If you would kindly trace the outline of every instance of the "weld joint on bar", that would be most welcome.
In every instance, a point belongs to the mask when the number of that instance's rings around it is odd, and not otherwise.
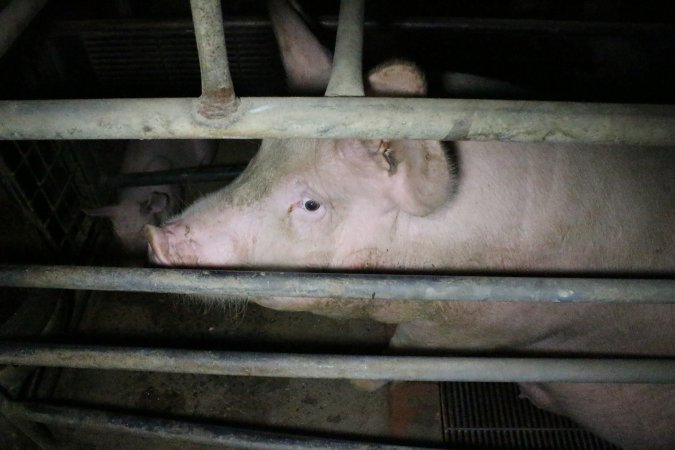
[[[207,119],[219,119],[230,115],[238,109],[239,101],[235,94],[228,63],[220,0],[190,0],[195,32],[195,36],[199,58],[202,87],[202,95],[199,100],[197,111],[199,115]]]
[[[203,94],[199,99],[199,104],[196,112],[202,117],[210,120],[227,118],[231,116],[237,111],[241,101],[236,96],[233,89],[225,87],[220,89]]]

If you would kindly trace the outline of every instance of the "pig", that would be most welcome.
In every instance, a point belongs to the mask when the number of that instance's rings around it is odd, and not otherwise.
[[[122,188],[119,192],[117,204],[84,211],[90,215],[107,217],[111,220],[115,234],[127,255],[143,255],[148,251],[143,228],[147,224],[160,224],[176,212],[182,198],[180,185],[173,185],[159,185]],[[145,141],[128,141],[120,171],[121,173],[152,172],[206,165],[212,161],[216,149],[214,141],[202,140],[149,140]]]
[[[523,274],[654,274],[671,277],[675,272],[675,157],[673,149],[590,145],[487,142],[442,143],[434,140],[266,139],[244,173],[230,185],[203,198],[159,227],[146,226],[150,260],[161,266],[301,270],[406,271],[440,273],[477,272]],[[367,317],[397,326],[390,343],[393,351],[573,356],[592,355],[675,357],[675,310],[673,305],[531,304],[500,302],[387,302],[376,299],[337,301],[325,298],[268,298],[253,300],[272,309],[306,311],[337,317]],[[521,393],[539,407],[567,416],[604,438],[626,449],[675,449],[675,385],[563,383],[521,383]],[[367,93],[382,96],[423,96],[427,89],[422,72],[412,64],[395,60],[376,67],[367,76]],[[286,65],[325,58],[325,52],[299,21],[292,31],[303,46],[281,45]],[[328,78],[327,74],[298,67],[288,72],[289,85],[317,86]],[[307,53],[302,60],[291,54],[298,48]],[[283,2],[274,2],[285,13]]]

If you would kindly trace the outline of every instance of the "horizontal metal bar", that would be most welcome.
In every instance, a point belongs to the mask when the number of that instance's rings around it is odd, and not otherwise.
[[[226,165],[224,166],[213,166],[188,169],[178,169],[165,171],[149,172],[125,173],[109,176],[103,179],[102,184],[110,188],[122,188],[140,186],[148,186],[174,184],[196,183],[222,181],[230,180],[236,177],[245,169],[246,165]]]
[[[0,59],[37,14],[46,4],[47,0],[11,0],[5,7],[0,10]]]
[[[385,98],[260,98],[240,98],[241,103],[235,114],[220,120],[205,120],[197,114],[199,99],[133,99],[85,100],[0,101],[0,139],[148,139],[171,138],[341,138],[382,139],[494,140],[503,141],[604,143],[658,145],[675,144],[675,105],[586,104],[582,103],[488,100]]]
[[[294,297],[345,299],[377,299],[423,301],[498,301],[576,303],[675,303],[675,280],[663,279],[615,279],[462,276],[348,274],[208,270],[128,268],[77,266],[36,266],[0,265],[0,286],[14,287],[97,290],[108,291],[181,293],[200,295],[245,297],[249,298]]]
[[[326,91],[326,96],[364,96],[362,64],[364,17],[365,0],[341,0],[339,17],[332,71]]]
[[[213,351],[93,346],[0,342],[0,364],[116,370],[124,370],[217,375],[295,378],[440,381],[513,382],[600,382],[623,383],[675,383],[675,359],[606,358],[540,358],[385,356],[321,355],[277,353]]]
[[[170,440],[174,442],[187,442],[196,444],[224,446],[229,449],[281,450],[308,449],[363,450],[412,450],[421,448],[336,439],[303,435],[272,432],[256,429],[242,428],[167,419],[147,416],[117,413],[90,408],[60,406],[34,402],[16,402],[6,400],[0,404],[0,411],[11,418],[51,425],[100,430],[131,435],[143,438],[157,438]]]

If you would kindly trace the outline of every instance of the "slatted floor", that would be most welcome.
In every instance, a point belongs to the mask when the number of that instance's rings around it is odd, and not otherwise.
[[[443,422],[445,439],[453,448],[468,449],[514,449],[525,450],[529,449],[550,450],[619,450],[618,448],[585,431],[566,418],[537,409],[527,400],[518,398],[519,393],[518,386],[513,383],[444,383],[441,390],[443,409]]]

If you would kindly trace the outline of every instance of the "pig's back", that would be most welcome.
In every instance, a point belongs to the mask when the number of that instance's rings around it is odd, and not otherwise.
[[[447,268],[482,268],[490,270],[593,272],[641,272],[675,273],[675,149],[660,148],[465,142],[458,145],[459,167],[459,185],[456,197],[443,221],[449,248],[457,247]]]

